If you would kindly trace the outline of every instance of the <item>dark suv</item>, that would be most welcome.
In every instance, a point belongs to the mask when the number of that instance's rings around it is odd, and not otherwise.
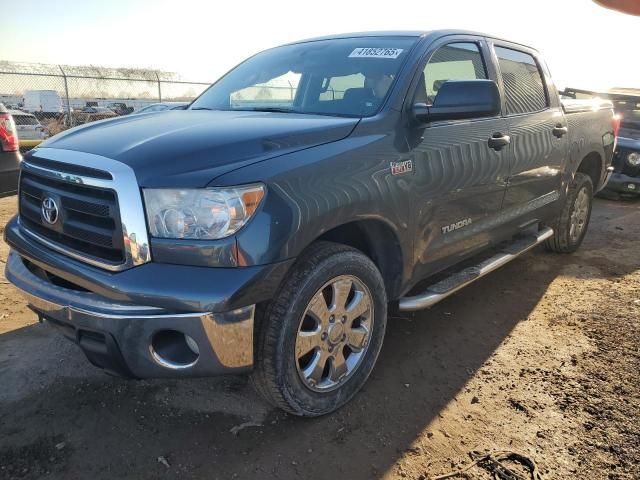
[[[70,129],[25,155],[20,184],[19,215],[8,223],[4,235],[11,248],[5,276],[25,293],[32,308],[78,343],[93,364],[130,377],[178,377],[250,372],[256,388],[269,401],[294,414],[313,416],[333,411],[353,397],[370,375],[382,346],[389,302],[406,311],[426,308],[541,243],[556,252],[572,252],[581,244],[588,227],[593,194],[606,180],[614,143],[611,103],[573,101],[562,104],[543,61],[534,49],[490,36],[460,31],[349,34],[299,42],[258,53],[228,73],[184,110],[129,116]]]
[[[640,196],[640,96],[636,96],[633,106],[638,109],[621,108],[617,110],[621,120],[619,135],[612,163],[614,168],[614,171],[606,186],[606,193],[636,197]],[[628,107],[631,102],[627,101],[625,106]]]

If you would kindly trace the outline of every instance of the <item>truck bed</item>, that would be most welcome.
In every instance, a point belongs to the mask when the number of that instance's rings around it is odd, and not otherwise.
[[[586,99],[579,99],[561,98],[561,103],[566,114],[570,114],[582,112],[613,109],[613,105],[611,101],[598,98]]]

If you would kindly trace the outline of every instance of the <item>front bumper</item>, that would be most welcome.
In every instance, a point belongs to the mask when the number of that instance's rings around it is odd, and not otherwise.
[[[48,249],[26,235],[15,218],[5,228],[5,239],[12,248],[6,263],[6,278],[26,295],[29,305],[41,318],[49,321],[80,346],[92,363],[108,371],[124,376],[143,378],[201,376],[246,372],[253,367],[253,341],[255,304],[271,297],[290,263],[253,267],[225,269],[150,263],[120,272],[109,272],[81,263]]]
[[[640,195],[640,177],[634,177],[617,172],[614,172],[605,186],[605,190],[619,193]]]
[[[205,376],[229,373],[240,373],[249,370],[253,363],[253,329],[254,305],[223,313],[168,313],[161,309],[130,304],[115,303],[94,293],[69,289],[56,285],[39,275],[37,267],[23,260],[16,252],[11,251],[7,260],[6,278],[25,294],[30,307],[43,319],[49,321],[61,330],[63,334],[79,345],[91,363],[110,372],[127,377],[147,378],[189,376]],[[186,335],[197,344],[197,357],[189,356],[188,346],[182,340],[179,334]],[[160,344],[153,343],[160,334]],[[168,337],[166,332],[178,332]],[[167,341],[174,341],[174,345],[167,345]]]

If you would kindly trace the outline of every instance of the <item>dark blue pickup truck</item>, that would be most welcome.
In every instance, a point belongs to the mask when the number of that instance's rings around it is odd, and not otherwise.
[[[486,35],[461,31],[352,33],[298,42],[261,52],[230,71],[184,110],[116,118],[76,128],[56,136],[25,155],[21,168],[18,215],[5,227],[5,238],[11,248],[5,276],[25,294],[32,309],[78,344],[92,363],[113,373],[135,378],[200,376],[249,372],[258,391],[270,402],[296,415],[325,415],[346,403],[362,386],[374,367],[384,339],[388,305],[403,311],[424,309],[541,243],[556,252],[573,252],[582,242],[589,222],[593,194],[603,186],[609,171],[614,142],[612,104],[574,101],[562,104],[544,62],[534,49]]]

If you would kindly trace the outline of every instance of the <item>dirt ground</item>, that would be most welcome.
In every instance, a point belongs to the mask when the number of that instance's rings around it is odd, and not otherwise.
[[[558,256],[537,249],[425,312],[390,319],[383,352],[370,380],[350,404],[331,416],[312,420],[290,417],[262,403],[243,378],[232,377],[183,381],[127,381],[107,376],[87,363],[77,347],[56,335],[47,324],[38,324],[15,290],[2,277],[0,292],[0,478],[182,478],[427,479],[468,464],[470,451],[513,450],[536,461],[545,479],[640,479],[640,202],[597,200],[590,230],[582,249],[574,255]],[[0,200],[0,222],[3,226],[15,208],[15,198]],[[475,466],[466,478],[493,478]],[[8,247],[1,246],[0,257],[4,263]]]

